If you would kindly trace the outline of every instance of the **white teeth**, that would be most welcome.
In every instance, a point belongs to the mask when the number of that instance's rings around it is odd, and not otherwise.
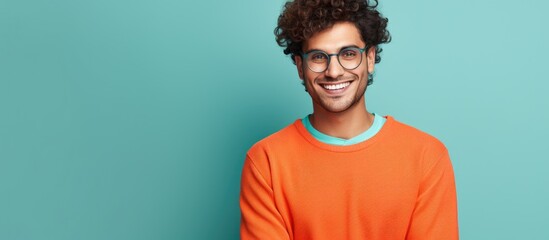
[[[337,90],[342,89],[348,86],[349,84],[350,86],[350,82],[347,82],[338,84],[330,85],[322,85],[325,89],[332,90]]]

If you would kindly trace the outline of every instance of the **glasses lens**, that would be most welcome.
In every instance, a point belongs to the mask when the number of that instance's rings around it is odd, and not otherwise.
[[[313,71],[316,72],[322,72],[326,70],[328,65],[329,60],[329,56],[325,53],[320,51],[314,51],[307,54],[307,59],[306,59],[308,67]]]
[[[345,68],[351,70],[357,68],[361,63],[362,59],[362,55],[360,49],[356,48],[344,48],[346,49],[342,49],[338,55],[338,59],[341,65]]]

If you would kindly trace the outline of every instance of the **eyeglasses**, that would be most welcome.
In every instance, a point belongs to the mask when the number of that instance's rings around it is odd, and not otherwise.
[[[329,54],[323,51],[318,50],[314,50],[306,53],[302,53],[301,55],[305,62],[305,63],[310,70],[317,73],[323,72],[327,70],[331,60],[331,56],[337,56],[338,61],[342,67],[348,70],[352,70],[357,68],[361,64],[362,60],[362,53],[367,50],[369,46],[364,47],[366,48],[348,47],[344,48],[340,50],[337,54]]]

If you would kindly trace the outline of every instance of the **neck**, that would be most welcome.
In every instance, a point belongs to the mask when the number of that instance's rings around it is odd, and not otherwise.
[[[372,125],[374,118],[372,114],[367,111],[365,104],[364,97],[355,104],[345,111],[336,113],[327,111],[319,105],[315,104],[313,105],[314,110],[313,114],[309,118],[309,119],[313,127],[319,131],[330,136],[345,139],[349,139],[358,135],[364,132]]]

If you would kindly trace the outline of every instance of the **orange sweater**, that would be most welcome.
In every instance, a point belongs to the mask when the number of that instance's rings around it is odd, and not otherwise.
[[[390,240],[397,239],[417,240],[449,240],[458,239],[456,192],[452,167],[446,148],[434,137],[399,122],[388,116],[383,128],[372,138],[360,143],[348,146],[335,146],[320,142],[307,132],[300,120],[255,144],[248,152],[242,172],[240,203],[242,216],[241,227],[241,239],[254,239],[269,240],[288,239],[341,240],[345,239]]]

